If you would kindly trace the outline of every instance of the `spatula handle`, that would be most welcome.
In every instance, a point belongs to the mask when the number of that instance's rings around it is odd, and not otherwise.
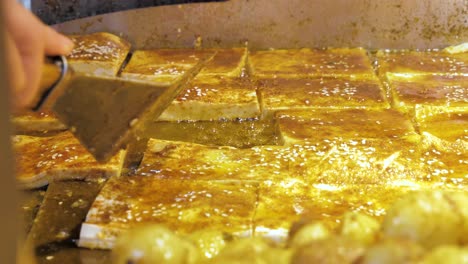
[[[40,84],[40,91],[42,92],[47,90],[53,86],[60,78],[62,72],[62,68],[60,64],[55,62],[54,63],[54,58],[51,58],[47,57],[43,66]]]
[[[64,57],[47,57],[44,64],[42,68],[41,78],[39,88],[39,90],[35,99],[33,102],[33,110],[37,110],[41,105],[43,101],[47,96],[48,94],[61,79],[64,73]]]

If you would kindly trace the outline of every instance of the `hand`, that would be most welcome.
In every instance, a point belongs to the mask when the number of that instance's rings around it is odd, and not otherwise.
[[[73,48],[73,42],[66,37],[58,33],[51,28],[44,24],[35,16],[15,0],[4,0],[4,4],[6,32],[6,57],[7,61],[10,86],[13,90],[11,90],[13,109],[17,110],[28,107],[35,96],[39,87],[41,71],[45,55],[67,55]]]

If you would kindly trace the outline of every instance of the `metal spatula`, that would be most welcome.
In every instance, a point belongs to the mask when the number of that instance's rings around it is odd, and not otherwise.
[[[44,67],[40,93],[35,102],[34,111],[50,109],[56,114],[59,120],[68,126],[70,130],[99,162],[106,162],[131,139],[134,131],[138,129],[149,119],[154,120],[166,109],[182,88],[201,68],[201,63],[183,76],[180,81],[173,85],[167,86],[158,86],[149,82],[130,80],[114,77],[97,76],[74,72],[69,66],[64,57],[57,57],[52,59],[48,58]]]

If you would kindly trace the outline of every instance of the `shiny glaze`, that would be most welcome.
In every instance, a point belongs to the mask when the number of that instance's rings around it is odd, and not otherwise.
[[[289,109],[312,108],[387,108],[388,106],[384,93],[379,81],[373,78],[356,80],[344,78],[326,77],[317,78],[285,79],[283,78],[259,79],[258,84],[259,93],[263,102],[263,106],[265,110],[278,110]]]
[[[242,149],[223,147],[212,147],[189,143],[151,140],[142,162],[136,174],[161,179],[169,179],[227,181],[245,180],[258,182],[275,181],[286,179],[294,179],[309,183],[343,184],[378,183],[388,183],[395,180],[413,181],[424,177],[425,172],[418,162],[420,157],[420,152],[417,145],[403,141],[369,140],[364,139],[356,140],[323,140],[287,146],[260,146],[247,149]]]
[[[422,133],[425,132],[447,141],[454,142],[457,140],[462,140],[468,142],[468,113],[464,112],[459,112],[447,113],[441,112],[443,113],[432,113],[430,116],[420,115],[416,117],[419,129]]]
[[[248,52],[246,48],[233,48],[231,49],[215,49],[216,53],[214,57],[207,63],[201,71],[199,75],[223,75],[235,77],[240,77],[242,70],[245,66],[245,61]]]
[[[411,191],[411,188],[376,185],[345,185],[341,184],[331,185],[323,184],[305,185],[298,183],[285,181],[281,182],[262,184],[259,189],[259,200],[254,220],[255,226],[255,234],[261,236],[278,237],[287,238],[289,229],[291,224],[301,219],[307,219],[311,221],[320,221],[333,230],[340,224],[342,215],[347,212],[352,211],[364,213],[375,217],[379,219],[384,215],[388,207],[405,193]]]
[[[214,181],[234,181],[239,180],[260,181],[275,178],[281,178],[289,175],[288,168],[291,154],[288,152],[288,148],[277,146],[262,146],[245,149],[241,149],[230,147],[223,147],[209,146],[190,143],[165,141],[152,139],[148,143],[148,147],[140,166],[137,171],[137,174],[161,179],[207,180]]]
[[[252,221],[256,198],[256,186],[248,183],[223,183],[175,180],[160,180],[154,177],[142,176],[130,176],[128,177],[114,178],[109,181],[99,195],[88,214],[86,222],[100,225],[103,229],[126,228],[139,223],[163,223],[173,230],[184,233],[188,233],[209,227],[218,230],[234,233],[251,233]]]
[[[122,156],[120,152],[106,164],[99,164],[94,159],[70,132],[65,132],[53,136],[45,137],[17,136],[13,137],[13,145],[15,153],[17,168],[17,178],[20,182],[23,181],[33,180],[37,177],[49,177],[52,179],[74,178],[89,179],[103,177],[118,174],[120,170]]]
[[[391,184],[418,185],[418,182],[423,181],[427,173],[424,167],[419,162],[420,155],[419,145],[402,140],[374,139],[369,139],[351,140],[341,139],[331,140],[323,139],[323,140],[310,143],[294,145],[297,153],[302,153],[294,162],[290,164],[290,169],[293,173],[294,177],[303,179],[306,183],[321,184],[382,184],[387,185]]]
[[[101,33],[97,33],[86,35],[71,35],[70,38],[75,44],[75,46],[68,58],[71,63],[78,61],[92,61],[113,62],[117,61],[122,62],[125,58],[130,48],[130,44],[125,40],[109,33],[99,32]]]
[[[358,48],[354,49],[342,48],[334,49],[309,49],[287,50],[277,50],[252,52],[252,54],[249,58],[254,76],[261,77],[281,77],[300,78],[312,76],[349,76],[353,75],[370,76],[374,74],[370,59],[365,50]]]
[[[257,102],[257,99],[254,85],[246,78],[238,78],[219,76],[198,76],[188,85],[187,89],[183,90],[176,99],[178,102],[191,101],[197,101],[211,103],[242,104],[243,103]]]
[[[379,67],[379,73],[384,74],[388,72],[397,73],[404,73],[421,74],[425,73],[442,74],[450,73],[451,74],[468,74],[468,53],[451,54],[440,51],[403,51],[395,52],[379,51],[377,54],[377,59]]]
[[[468,173],[467,169],[468,165],[468,152],[465,147],[461,149],[455,147],[454,149],[448,148],[431,147],[425,150],[422,154],[421,161],[429,172],[427,178],[433,181],[442,182],[444,185],[456,187],[462,190],[467,190],[468,180]]]
[[[436,106],[444,106],[449,107],[464,106],[468,106],[468,76],[417,76],[409,77],[403,76],[387,75],[388,81],[394,95],[395,105],[409,107],[413,107],[418,104]]]
[[[149,78],[161,75],[182,75],[189,69],[195,66],[200,61],[213,55],[214,51],[207,50],[185,49],[159,49],[157,50],[139,50],[134,52],[129,62],[124,69],[122,74],[137,74],[142,76],[142,78]]]
[[[418,136],[415,131],[412,122],[402,114],[394,110],[368,110],[354,109],[352,110],[298,110],[280,111],[276,113],[280,132],[284,140],[293,142],[300,141],[312,142],[316,141],[340,139],[394,139],[416,137]]]
[[[465,111],[442,112],[429,111],[428,115],[420,113],[416,117],[419,129],[423,136],[423,140],[424,150],[422,154],[421,161],[429,172],[428,178],[434,179],[464,189],[468,183],[468,174],[467,170],[468,166],[468,115]],[[420,111],[423,113],[427,108]]]
[[[258,102],[254,85],[249,80],[245,78],[222,76],[199,75],[192,80],[179,94],[169,107],[162,113],[158,120],[167,121],[196,121],[205,120],[230,120],[238,118],[246,119],[260,117],[260,106]]]

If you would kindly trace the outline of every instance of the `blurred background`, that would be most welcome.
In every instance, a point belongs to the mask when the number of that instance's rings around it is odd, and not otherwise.
[[[192,0],[105,0],[107,1],[99,0],[20,0],[23,4],[41,18],[41,20],[48,24],[54,24],[63,22],[74,19],[106,13],[125,10],[129,9],[163,5],[179,4],[186,3],[206,2],[208,1]],[[222,0],[210,0],[213,2],[218,2]]]

